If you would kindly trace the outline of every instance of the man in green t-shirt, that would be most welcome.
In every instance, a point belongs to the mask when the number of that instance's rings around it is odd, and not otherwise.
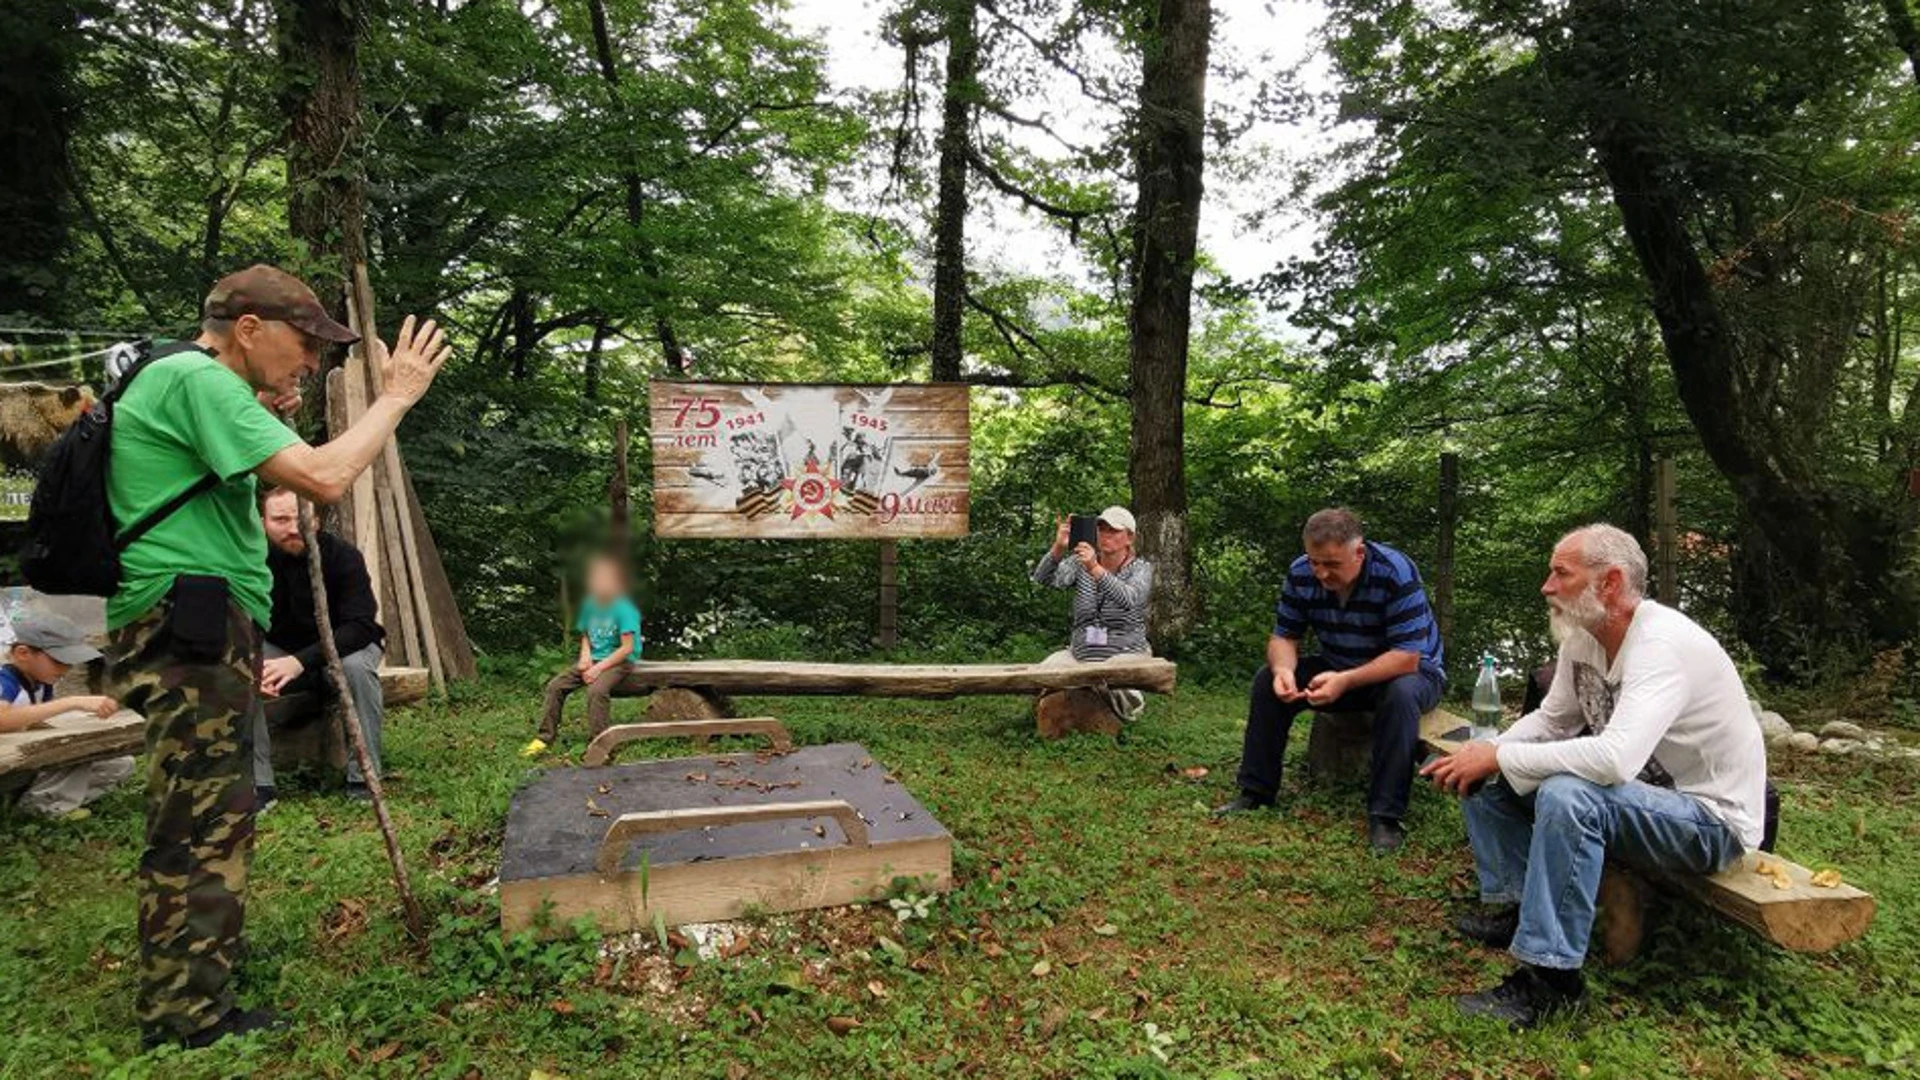
[[[336,502],[380,452],[402,418],[427,390],[450,351],[436,325],[405,320],[390,353],[373,340],[368,347],[384,373],[381,395],[350,429],[318,448],[302,442],[263,402],[286,411],[298,404],[300,379],[318,370],[322,349],[359,338],[328,316],[310,289],[283,271],[260,264],[221,278],[205,300],[197,350],[164,357],[142,370],[114,408],[107,497],[116,522],[135,522],[211,473],[220,480],[142,535],[122,553],[122,583],[106,607],[111,646],[104,678],[118,699],[147,717],[147,842],[138,869],[140,969],[136,1014],[147,1046],[173,1042],[193,1047],[279,1023],[269,1011],[237,1009],[231,981],[241,948],[254,823],[249,716],[259,683],[261,630],[271,617],[265,536],[255,506],[255,476],[319,502]]]

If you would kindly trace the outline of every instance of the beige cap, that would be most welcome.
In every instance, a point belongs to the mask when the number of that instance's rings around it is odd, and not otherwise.
[[[1130,532],[1136,532],[1136,521],[1133,514],[1124,507],[1116,505],[1103,510],[1098,516],[1098,521],[1104,523],[1113,528]]]

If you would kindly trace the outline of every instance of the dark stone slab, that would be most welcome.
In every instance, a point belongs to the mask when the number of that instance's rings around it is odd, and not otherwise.
[[[681,758],[589,768],[552,769],[520,790],[512,799],[504,837],[501,879],[507,881],[594,873],[597,850],[612,820],[626,813],[744,806],[831,799],[848,801],[868,824],[871,845],[946,836],[946,831],[860,744],[840,744],[803,748],[785,755],[746,753]],[[622,869],[636,868],[644,851],[651,868],[716,859],[756,856],[843,845],[846,837],[833,818],[796,819],[787,821],[686,830],[636,838],[631,844]],[[608,816],[593,815],[588,800]]]

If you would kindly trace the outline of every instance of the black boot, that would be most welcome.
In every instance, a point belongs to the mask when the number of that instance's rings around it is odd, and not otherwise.
[[[1244,791],[1234,799],[1213,809],[1212,815],[1217,818],[1251,812],[1270,807],[1274,804],[1272,797],[1264,797],[1251,792]]]
[[[1504,949],[1510,946],[1517,930],[1519,908],[1517,904],[1482,904],[1476,909],[1457,917],[1453,925],[1461,935],[1494,948]]]
[[[1532,1029],[1556,1014],[1574,1014],[1584,1007],[1586,999],[1583,980],[1579,969],[1555,970],[1523,965],[1490,991],[1456,997],[1457,1008],[1468,1016],[1481,1016],[1504,1021],[1516,1029]]]
[[[1386,854],[1396,851],[1402,847],[1405,841],[1406,834],[1404,826],[1401,821],[1391,818],[1374,816],[1369,818],[1369,842],[1371,850],[1377,854]]]
[[[150,1050],[169,1043],[191,1050],[205,1048],[230,1036],[242,1036],[256,1032],[268,1032],[282,1030],[288,1026],[287,1020],[276,1011],[268,1009],[243,1010],[234,1008],[213,1025],[185,1037],[152,1033],[145,1034],[142,1040],[143,1048]]]

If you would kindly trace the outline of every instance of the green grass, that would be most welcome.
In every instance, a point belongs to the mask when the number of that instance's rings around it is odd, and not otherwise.
[[[295,1029],[191,1054],[137,1055],[133,999],[133,885],[142,813],[135,790],[116,792],[81,824],[0,821],[0,1076],[527,1077],[536,1069],[568,1077],[1393,1077],[1783,1077],[1912,1075],[1920,1066],[1920,776],[1911,767],[1793,758],[1779,772],[1787,800],[1782,853],[1810,865],[1836,865],[1880,897],[1880,914],[1866,940],[1824,956],[1792,956],[1688,906],[1671,910],[1633,966],[1595,973],[1587,1017],[1528,1035],[1457,1017],[1449,997],[1498,979],[1509,961],[1451,938],[1445,916],[1472,887],[1457,807],[1426,789],[1417,793],[1405,856],[1379,860],[1365,851],[1359,791],[1303,789],[1294,770],[1286,812],[1214,824],[1203,808],[1228,796],[1243,707],[1238,692],[1185,689],[1175,702],[1157,701],[1123,745],[1091,736],[1041,744],[1023,699],[923,703],[845,699],[744,700],[742,715],[781,715],[802,743],[859,740],[896,773],[956,837],[955,888],[921,919],[899,924],[885,904],[759,920],[743,954],[710,962],[648,943],[615,963],[584,936],[502,941],[490,892],[507,799],[530,769],[515,753],[533,729],[537,682],[494,679],[396,715],[388,736],[394,810],[433,931],[420,947],[406,940],[372,817],[313,776],[282,783],[282,803],[260,824],[242,998],[287,1009]],[[638,744],[625,755],[687,753],[685,746]],[[1195,784],[1168,769],[1198,764],[1212,773]],[[580,726],[571,720],[564,749],[578,754]],[[858,1021],[844,1036],[827,1026],[837,1016]]]

